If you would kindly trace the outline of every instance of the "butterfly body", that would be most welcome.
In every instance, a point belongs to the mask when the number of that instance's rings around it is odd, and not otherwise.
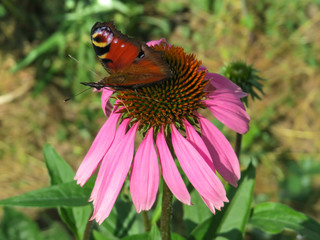
[[[132,38],[130,38],[116,29],[112,22],[108,22],[106,23],[96,23],[91,30],[91,35],[92,43],[96,53],[102,64],[110,76],[103,78],[100,82],[94,83],[84,83],[82,84],[100,89],[104,87],[109,87],[118,90],[134,89],[137,88],[158,83],[171,77],[171,71],[168,65],[163,58],[162,53],[149,47],[144,43]]]

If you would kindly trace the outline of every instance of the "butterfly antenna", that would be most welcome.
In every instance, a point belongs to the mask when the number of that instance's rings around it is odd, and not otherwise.
[[[90,88],[92,87],[85,89],[81,91],[72,97],[67,98],[63,101],[66,102],[67,102],[77,96],[93,88]]]
[[[80,65],[84,67],[89,71],[99,77],[100,77],[98,74],[91,69],[89,68],[74,57],[72,55],[68,54],[69,57],[75,61]]]

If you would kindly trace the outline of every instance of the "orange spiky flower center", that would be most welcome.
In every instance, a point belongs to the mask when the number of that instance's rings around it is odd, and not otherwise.
[[[204,80],[205,75],[205,71],[198,71],[202,61],[198,61],[193,54],[186,54],[183,49],[184,48],[165,45],[157,45],[153,49],[163,52],[163,56],[170,67],[172,73],[172,77],[157,84],[138,88],[135,90],[119,91],[117,97],[119,100],[119,106],[124,106],[121,111],[125,117],[132,118],[132,123],[140,121],[140,128],[148,129],[151,127],[159,127],[162,125],[167,125],[173,123],[181,123],[181,120],[188,117],[194,118],[194,111],[200,108],[205,108],[201,101],[206,94],[203,90],[208,81]]]

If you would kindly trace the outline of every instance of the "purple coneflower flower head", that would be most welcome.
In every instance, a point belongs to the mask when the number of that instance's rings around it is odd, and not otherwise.
[[[191,205],[191,198],[175,162],[176,158],[190,182],[199,193],[207,206],[214,214],[216,209],[220,210],[228,200],[224,187],[216,173],[217,172],[229,183],[236,187],[240,176],[240,166],[234,150],[223,134],[208,120],[197,111],[201,109],[209,109],[218,120],[236,132],[244,135],[248,130],[249,117],[241,100],[246,94],[236,85],[226,78],[216,73],[209,73],[205,67],[191,54],[186,54],[182,48],[166,44],[165,40],[152,41],[147,44],[158,51],[163,51],[163,56],[169,65],[173,74],[170,79],[158,84],[139,88],[135,90],[117,91],[115,107],[110,108],[109,99],[114,92],[106,88],[102,90],[102,108],[108,119],[100,130],[77,172],[75,178],[82,187],[100,165],[96,182],[90,198],[94,206],[93,217],[100,225],[109,215],[127,176],[130,171],[130,191],[133,203],[136,208],[137,212],[150,209],[156,199],[159,183],[160,171],[165,182],[175,197],[184,204]],[[135,153],[134,142],[137,131],[143,138]]]

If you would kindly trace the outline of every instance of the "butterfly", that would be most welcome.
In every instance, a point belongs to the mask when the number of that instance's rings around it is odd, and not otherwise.
[[[172,73],[169,66],[164,59],[161,51],[157,51],[140,41],[123,34],[117,30],[112,21],[102,23],[98,22],[92,27],[91,34],[91,41],[95,51],[101,63],[105,69],[110,75],[97,82],[87,82],[81,83],[87,86],[93,87],[99,90],[104,87],[108,87],[115,90],[128,90],[158,83],[167,79],[171,78]]]

